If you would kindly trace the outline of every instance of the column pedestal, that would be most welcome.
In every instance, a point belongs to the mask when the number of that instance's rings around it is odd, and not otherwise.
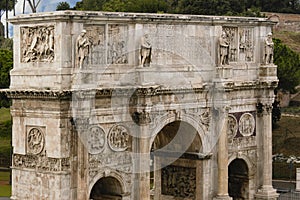
[[[262,188],[258,190],[258,191],[255,195],[255,199],[258,200],[277,200],[279,196],[279,195],[276,191],[272,186],[262,186]]]

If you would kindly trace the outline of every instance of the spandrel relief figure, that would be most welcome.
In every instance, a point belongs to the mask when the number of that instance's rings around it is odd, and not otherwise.
[[[90,44],[89,39],[86,35],[86,30],[82,30],[80,35],[78,37],[76,41],[76,66],[82,69],[83,65],[83,63],[86,58],[89,54],[91,46],[91,42]]]
[[[141,42],[140,57],[140,63],[142,67],[149,67],[150,65],[151,59],[151,55],[152,47],[149,39],[149,35],[147,34],[146,34],[141,38]]]
[[[220,56],[220,65],[225,65],[230,63],[228,61],[229,57],[229,43],[226,32],[223,31],[221,37],[219,39]]]
[[[265,58],[265,64],[269,64],[273,63],[273,56],[274,44],[272,38],[272,33],[270,33],[272,32],[268,33],[266,38],[265,39],[265,55],[264,60]]]

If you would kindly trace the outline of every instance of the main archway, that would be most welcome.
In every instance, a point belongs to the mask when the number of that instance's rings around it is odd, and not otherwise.
[[[243,159],[234,159],[230,164],[228,170],[228,178],[229,178],[228,182],[229,196],[231,196],[234,200],[249,199],[249,172],[247,164]]]
[[[154,199],[181,198],[194,198],[198,199],[202,192],[202,186],[196,183],[201,183],[202,177],[202,158],[199,156],[202,151],[202,144],[201,139],[197,131],[193,126],[186,122],[180,121],[175,121],[168,124],[163,128],[160,131],[156,136],[152,145],[151,152],[153,156],[153,168],[154,172],[153,174],[154,182],[153,180],[154,188]]]
[[[100,179],[99,179],[93,187],[91,191],[90,198],[88,199],[97,200],[121,200],[122,198],[122,193],[123,193],[121,184],[116,178],[112,177],[104,177]]]

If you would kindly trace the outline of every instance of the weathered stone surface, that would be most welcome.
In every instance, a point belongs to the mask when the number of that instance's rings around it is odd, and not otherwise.
[[[13,118],[13,166],[12,199],[74,199],[105,198],[148,200],[152,194],[155,199],[225,199],[246,197],[246,199],[275,199],[277,195],[271,185],[271,117],[270,106],[274,100],[273,90],[277,84],[276,64],[265,63],[264,40],[274,23],[262,18],[123,13],[62,11],[17,16],[10,20],[14,25],[14,68],[11,72],[11,89],[1,91],[14,100],[11,110]],[[244,190],[231,192],[229,177],[238,177],[235,171],[228,174],[228,165],[236,161],[246,168],[242,174],[247,182],[242,182]],[[221,41],[227,47],[221,50]]]

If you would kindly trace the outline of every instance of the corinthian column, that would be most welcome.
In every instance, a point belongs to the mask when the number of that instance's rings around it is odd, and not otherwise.
[[[272,114],[271,116],[272,110],[272,105],[265,105],[259,104],[257,113],[257,136],[260,144],[257,151],[260,151],[261,158],[257,160],[262,159],[262,163],[257,166],[260,166],[258,177],[262,177],[261,182],[261,186],[256,195],[255,194],[255,198],[259,200],[274,200],[278,198],[279,194],[278,195],[272,185]]]
[[[217,196],[213,199],[218,200],[229,200],[233,198],[229,197],[228,190],[228,147],[227,130],[228,116],[228,112],[226,109],[223,119],[221,118],[223,117],[218,117],[220,118],[218,123],[221,125],[220,134],[218,142],[218,191]]]

